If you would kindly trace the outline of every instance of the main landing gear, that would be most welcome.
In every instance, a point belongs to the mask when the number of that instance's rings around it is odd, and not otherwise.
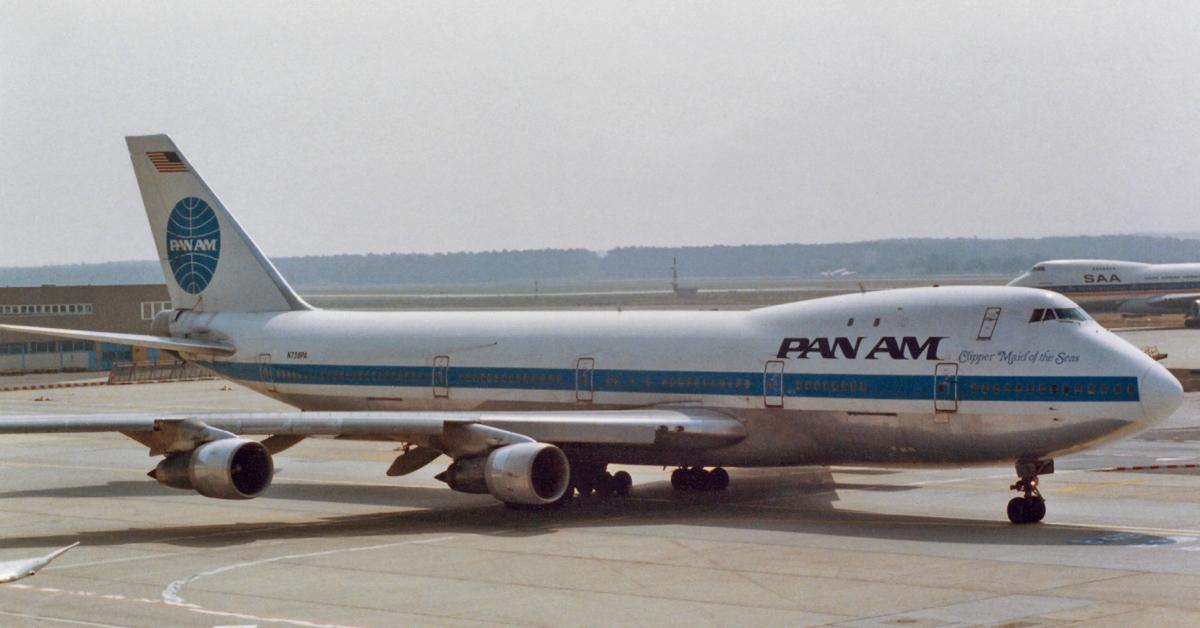
[[[722,467],[717,467],[711,470],[706,470],[702,467],[681,467],[674,470],[671,475],[671,486],[678,491],[686,491],[690,490],[703,491],[725,490],[729,483],[729,475]]]
[[[572,483],[579,496],[585,497],[594,493],[600,497],[619,496],[628,496],[632,485],[632,479],[629,473],[624,471],[619,471],[615,473],[608,473],[606,469],[607,465],[602,463],[576,463],[572,468]]]
[[[1023,497],[1015,497],[1008,502],[1007,512],[1010,521],[1015,524],[1023,524],[1041,522],[1046,513],[1045,501],[1038,489],[1038,476],[1044,474],[1050,474],[1054,472],[1054,465],[1052,460],[1018,461],[1015,468],[1020,479],[1009,488],[1023,493]]]

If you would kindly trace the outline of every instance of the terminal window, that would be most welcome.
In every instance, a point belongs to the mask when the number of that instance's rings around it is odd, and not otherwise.
[[[153,320],[158,313],[171,309],[171,301],[154,301],[152,302],[141,302],[141,320]]]
[[[0,316],[48,316],[71,315],[88,315],[93,313],[93,305],[89,303],[79,303],[75,304],[22,304],[0,305]]]

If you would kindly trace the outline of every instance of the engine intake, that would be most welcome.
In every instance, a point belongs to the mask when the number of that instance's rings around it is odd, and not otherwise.
[[[488,493],[497,499],[506,503],[528,505],[543,505],[552,503],[562,498],[567,493],[570,477],[570,467],[565,454],[558,447],[545,443],[519,443],[498,448],[486,455],[456,460],[446,471],[435,477],[445,482],[454,490],[471,493]]]
[[[228,438],[205,443],[190,452],[172,454],[163,459],[149,475],[166,486],[182,489],[192,489],[205,496],[222,499],[249,499],[258,496],[271,484],[274,471],[272,456],[260,442],[241,438]]]

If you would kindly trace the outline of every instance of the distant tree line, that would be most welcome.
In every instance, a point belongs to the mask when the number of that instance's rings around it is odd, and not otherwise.
[[[845,267],[862,276],[903,276],[987,274],[1014,275],[1041,260],[1059,258],[1099,258],[1152,262],[1200,262],[1200,240],[1141,235],[1085,236],[1026,239],[898,239],[847,243],[677,247],[624,247],[601,253],[580,249],[553,249],[423,254],[375,254],[286,257],[274,260],[282,273],[294,284],[307,286],[481,283],[508,281],[614,279],[652,279],[669,277],[672,256],[678,258],[681,278],[793,278],[819,277],[821,272]],[[163,279],[158,263],[151,261],[135,261],[0,269],[0,286],[160,283]]]

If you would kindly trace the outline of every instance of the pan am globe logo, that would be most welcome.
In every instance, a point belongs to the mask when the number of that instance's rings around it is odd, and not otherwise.
[[[170,268],[177,283],[182,289],[191,294],[199,294],[208,286],[217,268],[220,248],[220,229],[216,214],[203,199],[188,197],[179,201],[171,211],[166,230],[166,243]]]

